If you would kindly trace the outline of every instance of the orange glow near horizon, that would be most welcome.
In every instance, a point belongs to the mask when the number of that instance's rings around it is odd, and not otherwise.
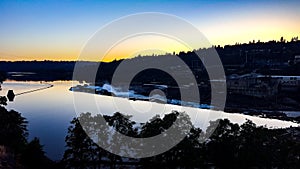
[[[161,55],[167,53],[178,53],[181,51],[189,51],[194,50],[184,45],[166,38],[153,38],[146,41],[141,41],[137,39],[123,42],[114,47],[101,59],[101,57],[96,55],[89,57],[88,61],[101,61],[108,62],[110,61],[135,57],[139,55],[143,55],[142,56],[155,54],[156,55]],[[268,28],[264,28],[266,32],[257,31],[247,34],[246,30],[234,31],[229,31],[225,34],[221,32],[213,33],[206,33],[208,39],[212,45],[219,45],[223,46],[228,45],[234,45],[236,42],[241,43],[247,43],[252,40],[264,42],[267,42],[271,40],[275,40],[277,41],[283,36],[288,42],[293,37],[300,35],[300,31],[295,29],[293,31],[283,34],[284,30],[280,28],[273,29],[268,31]],[[80,60],[80,49],[52,50],[40,50],[34,51],[32,50],[16,52],[18,51],[4,52],[0,52],[0,61],[31,61],[35,60],[40,61],[48,60],[57,61],[75,61]],[[239,37],[234,40],[231,36],[235,35]],[[223,39],[218,38],[222,35]]]
[[[111,47],[108,51],[98,51],[101,50],[96,48],[86,50],[80,55],[79,60],[100,61],[108,62],[121,59],[128,58],[132,58],[139,55],[143,55],[142,56],[155,54],[156,55],[160,55],[168,53],[174,53],[172,52],[178,53],[181,51],[189,51],[194,49],[189,45],[172,38],[161,35],[152,35],[146,34],[148,35],[141,35],[135,36],[125,39]],[[102,52],[106,54],[103,56],[99,56]]]
[[[300,36],[300,23],[295,23],[287,22],[280,26],[274,21],[271,23],[266,24],[263,20],[260,21],[252,22],[246,21],[237,23],[229,26],[225,23],[219,23],[219,27],[215,26],[212,28],[203,29],[203,33],[212,45],[232,45],[236,43],[247,43],[252,40],[264,42],[272,40],[278,41],[282,36],[288,41],[290,41],[292,37]],[[96,50],[93,55],[88,58],[83,60],[94,61],[101,61],[108,62],[116,59],[116,60],[134,57],[138,55],[150,55],[154,54],[158,55],[168,53],[178,53],[181,51],[189,51],[193,49],[173,39],[165,37],[144,35],[144,36],[131,38],[124,41],[111,48],[111,50],[107,52],[106,56],[102,58],[96,54]],[[34,60],[41,61],[45,60],[62,61],[73,61],[82,60],[80,57],[80,53],[83,45],[74,45],[74,47],[70,47],[70,45],[45,47],[42,44],[34,49],[29,45],[25,45],[20,48],[13,49],[6,51],[0,51],[0,61],[30,61]],[[233,26],[236,29],[232,29]]]
[[[247,43],[255,39],[256,43],[259,39],[261,42],[267,42],[271,40],[279,41],[282,36],[288,41],[290,41],[292,37],[300,36],[300,17],[296,15],[292,15],[291,13],[286,13],[279,16],[275,14],[266,12],[264,15],[260,13],[255,15],[246,16],[242,16],[234,19],[226,18],[222,22],[210,24],[208,27],[202,26],[203,33],[205,34],[212,44],[217,45],[225,46],[226,45],[238,43]],[[277,8],[273,11],[278,10]]]
[[[146,1],[139,4],[139,8],[136,7],[136,2],[126,1],[118,3],[99,1],[76,2],[54,1],[39,2],[33,1],[0,1],[0,21],[1,25],[0,32],[0,61],[29,61],[34,60],[73,61],[80,60],[80,55],[86,43],[93,34],[103,26],[121,17],[142,12],[153,12],[170,14],[180,17],[193,25],[199,29],[210,43],[210,46],[215,45],[233,45],[237,43],[247,43],[254,40],[264,42],[272,40],[279,41],[282,36],[288,41],[293,37],[300,36],[300,13],[299,9],[300,1],[298,0],[283,1],[279,0],[227,1],[214,1],[205,0],[201,1],[164,1]],[[109,61],[117,59],[130,58],[139,54],[146,55],[152,55],[151,52],[158,54],[170,53],[189,50],[193,50],[173,40],[147,36],[148,39],[135,38],[117,45],[101,60],[96,50],[90,58],[90,61]],[[195,49],[209,46],[199,46],[203,44],[192,44],[191,46]],[[179,30],[185,33],[190,39],[195,37],[184,30]],[[159,23],[152,23],[157,25],[159,28]],[[141,25],[144,23],[135,23]]]

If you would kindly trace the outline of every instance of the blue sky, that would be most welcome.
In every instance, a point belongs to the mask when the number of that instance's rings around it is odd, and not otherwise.
[[[160,12],[172,14],[183,18],[195,25],[198,29],[204,33],[211,43],[217,45],[233,44],[236,42],[247,42],[253,39],[265,41],[273,39],[278,39],[282,36],[289,38],[300,35],[300,2],[295,0],[285,1],[276,0],[264,1],[253,0],[249,1],[235,0],[231,1],[223,0],[210,0],[198,1],[200,0],[170,1],[117,1],[67,0],[38,0],[24,1],[2,0],[0,3],[0,60],[42,60],[46,59],[55,60],[74,60],[79,54],[81,48],[91,35],[102,26],[120,17],[131,14],[142,12]]]

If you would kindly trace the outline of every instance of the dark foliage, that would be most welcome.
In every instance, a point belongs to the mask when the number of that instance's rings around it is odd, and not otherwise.
[[[93,117],[90,113],[85,113],[80,116],[79,119],[75,118],[71,123],[68,134],[66,138],[67,149],[62,162],[66,168],[100,168],[104,167],[111,168],[213,168],[296,168],[299,166],[300,151],[300,132],[299,128],[276,129],[270,129],[263,127],[258,127],[249,120],[240,126],[232,123],[228,119],[213,121],[206,131],[215,129],[212,126],[218,125],[208,141],[201,142],[201,137],[205,135],[199,128],[193,127],[187,115],[183,113],[174,112],[161,118],[157,116],[141,126],[138,130],[132,126],[136,123],[131,121],[129,116],[125,116],[119,113],[109,116],[104,117],[109,125],[115,130],[132,137],[149,137],[154,136],[163,132],[172,125],[177,117],[192,126],[186,137],[178,144],[167,152],[153,157],[138,159],[130,159],[114,155],[97,146],[88,136],[85,132],[90,133],[95,129],[98,129],[99,134],[113,134],[112,130],[106,131],[104,130],[100,131],[97,125],[97,119],[99,115]],[[83,122],[85,127],[88,121],[91,125],[84,131],[79,122]],[[111,143],[107,146],[114,146],[115,143]],[[101,140],[100,141],[107,142],[107,140]],[[169,143],[160,143],[164,145]]]
[[[0,96],[0,105],[7,105],[7,98],[4,96]]]
[[[13,110],[9,111],[7,111],[4,107],[0,106],[0,145],[4,145],[20,153],[25,146],[27,141],[26,139],[28,134],[27,131],[27,122],[24,117],[23,117],[17,112]]]
[[[54,167],[54,163],[45,156],[40,143],[38,139],[34,138],[31,142],[27,143],[27,134],[28,136],[27,127],[27,122],[25,118],[21,116],[21,114],[13,110],[8,111],[4,107],[0,106],[0,146],[3,152],[0,157],[0,168],[13,169],[49,169]],[[3,102],[6,102],[5,98]]]

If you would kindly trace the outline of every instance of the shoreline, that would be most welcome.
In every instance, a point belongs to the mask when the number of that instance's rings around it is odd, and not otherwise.
[[[272,110],[258,109],[252,108],[250,109],[242,108],[225,106],[224,110],[217,109],[217,108],[212,105],[203,104],[199,104],[190,102],[186,102],[179,100],[177,101],[179,102],[168,102],[169,99],[165,100],[153,100],[152,101],[150,97],[143,96],[142,98],[126,97],[121,97],[116,95],[111,92],[106,92],[102,93],[98,92],[95,92],[96,89],[100,89],[102,87],[98,86],[90,86],[88,85],[80,89],[84,89],[85,90],[80,90],[74,86],[69,89],[72,92],[79,92],[91,94],[102,95],[123,98],[135,101],[146,101],[155,102],[159,104],[164,104],[175,105],[179,106],[188,107],[211,110],[222,111],[225,113],[234,114],[241,114],[256,117],[274,119],[293,122],[300,124],[300,110]],[[290,112],[288,111],[299,112],[299,116],[289,116],[285,113],[283,112]],[[191,104],[186,104],[186,103],[190,103]],[[137,96],[141,96],[139,95],[137,94]],[[76,85],[79,86],[81,85]],[[173,103],[178,103],[176,104]]]

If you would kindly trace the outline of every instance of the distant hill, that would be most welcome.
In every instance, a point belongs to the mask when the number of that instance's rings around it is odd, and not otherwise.
[[[294,60],[295,56],[300,54],[300,42],[297,38],[293,38],[291,42],[287,42],[283,38],[279,41],[259,42],[251,42],[243,44],[227,45],[223,47],[219,46],[213,46],[212,48],[204,49],[198,49],[193,51],[168,54],[157,56],[140,56],[130,59],[125,59],[125,61],[135,61],[137,62],[153,60],[158,63],[163,60],[169,57],[178,57],[186,63],[194,73],[205,79],[207,78],[207,73],[202,63],[202,62],[196,54],[203,55],[210,50],[216,50],[219,55],[224,67],[226,75],[235,74],[243,74],[253,72],[264,74],[289,75],[300,75],[300,68],[299,63],[295,65]],[[8,74],[8,78],[19,80],[67,80],[72,79],[72,74],[76,61],[20,61],[12,62],[0,61],[0,72],[33,72],[37,76],[12,76]],[[110,81],[115,70],[123,60],[101,63],[101,64],[97,78],[97,81]],[[82,70],[86,71],[98,68],[99,63],[93,62],[85,62],[81,61]],[[143,79],[143,80],[150,81],[150,80]],[[155,78],[151,76],[152,79]]]

